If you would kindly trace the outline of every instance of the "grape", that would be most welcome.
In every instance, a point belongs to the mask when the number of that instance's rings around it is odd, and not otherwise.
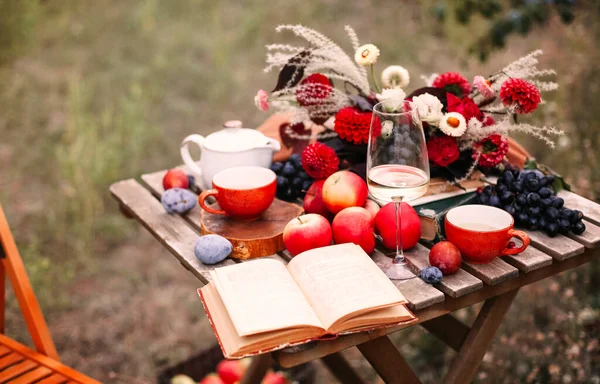
[[[304,180],[302,184],[302,191],[305,192],[308,190],[313,183],[314,182],[311,178],[311,180]]]
[[[571,224],[574,224],[582,220],[584,216],[582,212],[578,210],[574,210],[573,209],[571,218],[570,220]]]
[[[581,221],[575,223],[572,228],[573,233],[577,235],[581,235],[586,229],[586,228],[585,224]]]
[[[522,206],[525,206],[527,203],[527,196],[524,194],[518,194],[516,197],[516,202]]]
[[[488,196],[489,196],[493,195],[493,187],[490,185],[488,185],[483,188],[483,193]]]
[[[289,186],[289,182],[287,178],[283,176],[277,176],[276,181],[278,191],[280,189],[282,190],[288,187]]]
[[[556,208],[552,207],[548,207],[547,209],[546,207],[545,213],[548,218],[555,220],[558,218],[558,211]]]
[[[570,228],[570,222],[567,220],[563,218],[558,221],[559,231],[563,234],[569,233],[568,232]]]
[[[555,237],[558,233],[558,224],[556,223],[550,223],[547,225],[546,232],[549,237]]]
[[[301,190],[302,188],[302,184],[303,182],[301,178],[297,177],[296,177],[292,179],[291,186],[296,190]]]
[[[522,212],[517,215],[517,218],[519,222],[524,224],[528,222],[529,217],[526,212]]]
[[[531,230],[535,230],[539,229],[539,222],[537,218],[535,217],[529,217],[528,221],[528,225]]]
[[[514,217],[516,214],[516,210],[514,206],[510,205],[505,205],[503,209],[512,216]]]
[[[513,193],[509,191],[504,191],[500,196],[500,200],[503,202],[512,202],[514,195]]]
[[[543,216],[539,218],[539,225],[542,229],[546,229],[546,228],[549,223],[550,222],[546,219],[547,218]]]
[[[559,213],[560,217],[570,221],[572,216],[573,216],[573,211],[567,208],[561,208],[559,211]]]
[[[517,180],[513,182],[510,189],[514,192],[516,193],[520,193],[523,192],[523,185],[521,181],[519,180]]]
[[[544,198],[540,200],[540,205],[542,208],[546,208],[551,207],[552,203],[552,201],[548,198]]]
[[[514,175],[509,171],[505,172],[504,172],[501,178],[501,179],[505,184],[510,185],[514,180]]]
[[[277,174],[279,174],[283,168],[283,163],[279,162],[274,162],[270,167],[271,170]]]
[[[555,180],[555,176],[551,175],[547,175],[549,176],[546,176],[547,182],[546,186],[552,186]]]
[[[302,160],[301,159],[301,155],[295,153],[290,156],[288,161],[293,165],[296,170],[301,170],[302,168],[302,163],[301,165]]]
[[[480,203],[486,205],[489,203],[489,196],[483,193],[481,193],[478,197]]]
[[[518,213],[522,212],[524,207],[521,205],[517,203],[513,203],[513,207],[515,208],[515,212]]]
[[[538,189],[540,188],[540,184],[538,180],[533,178],[532,178],[528,180],[526,184],[526,188],[530,191],[534,192],[539,190]]]
[[[497,184],[496,187],[496,191],[498,195],[500,195],[508,191],[509,189],[507,185],[501,184]]]
[[[552,192],[549,188],[544,187],[539,189],[538,194],[539,194],[541,198],[547,198],[551,196]]]
[[[544,177],[539,178],[540,186],[543,187],[547,186],[548,184],[548,178],[546,176],[542,176]]]
[[[493,195],[489,197],[489,205],[493,206],[494,207],[500,207],[500,200],[498,197],[498,196]]]
[[[304,171],[300,171],[298,174],[298,177],[305,181],[308,180],[312,180],[310,176]]]
[[[540,201],[540,197],[537,193],[533,192],[530,192],[527,196],[527,203],[531,206],[535,206],[539,205]]]
[[[540,207],[529,207],[527,211],[528,215],[531,217],[536,217],[540,216],[541,211]]]
[[[558,197],[553,201],[552,206],[558,209],[562,208],[564,204],[564,200],[562,198]]]
[[[296,170],[292,163],[288,161],[288,162],[285,163],[282,170],[281,169],[281,174],[285,176],[293,176],[296,172]]]

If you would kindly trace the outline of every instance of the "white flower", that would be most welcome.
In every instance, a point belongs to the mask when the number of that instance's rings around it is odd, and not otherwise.
[[[390,137],[393,131],[393,122],[390,120],[386,120],[382,122],[381,136],[384,138],[386,138]]]
[[[371,44],[365,44],[367,45],[360,46],[355,52],[354,58],[357,64],[364,66],[371,65],[375,64],[380,53],[379,49],[375,45]]]
[[[384,89],[381,94],[376,94],[377,99],[381,102],[385,102],[385,109],[388,111],[395,111],[403,104],[406,94],[403,90],[398,88],[399,89]]]
[[[443,133],[449,136],[455,137],[459,137],[463,135],[467,129],[467,125],[465,119],[463,115],[457,112],[451,112],[444,115],[440,121],[439,126]]]
[[[410,76],[408,72],[404,67],[396,65],[392,65],[394,66],[389,66],[382,71],[381,77],[382,83],[384,87],[393,88],[404,88],[409,84],[410,80]]]
[[[428,93],[423,94],[412,98],[412,107],[418,111],[422,121],[433,125],[437,125],[437,124],[443,116],[443,105],[440,100],[436,97]]]

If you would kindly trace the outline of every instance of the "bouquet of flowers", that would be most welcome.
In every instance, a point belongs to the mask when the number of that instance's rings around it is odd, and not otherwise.
[[[357,35],[350,26],[345,28],[355,53],[351,56],[330,39],[315,30],[299,25],[283,25],[276,28],[278,32],[289,31],[306,41],[306,45],[271,44],[266,46],[268,50],[266,72],[279,69],[278,83],[271,92],[259,90],[255,98],[256,106],[265,111],[271,108],[289,113],[291,117],[286,134],[299,139],[303,139],[313,124],[326,127],[317,136],[319,140],[335,149],[340,158],[355,162],[364,162],[373,107],[376,103],[389,100],[405,100],[407,105],[418,112],[423,122],[431,168],[432,177],[441,176],[455,184],[471,176],[476,169],[488,170],[502,163],[508,150],[508,135],[512,132],[525,132],[546,142],[550,147],[554,146],[553,137],[563,132],[553,127],[540,127],[518,121],[518,115],[532,113],[543,102],[541,92],[554,91],[558,84],[543,79],[556,73],[552,70],[541,70],[537,68],[540,50],[528,54],[487,77],[476,75],[471,83],[459,73],[449,72],[421,77],[426,85],[406,94],[411,80],[408,70],[398,65],[389,66],[382,71],[379,80],[375,75],[375,65],[380,54],[379,48],[372,44],[360,45]]]

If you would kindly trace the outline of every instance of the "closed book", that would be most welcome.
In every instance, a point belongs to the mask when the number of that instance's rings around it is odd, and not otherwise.
[[[434,243],[442,239],[444,235],[444,218],[446,213],[453,208],[462,205],[475,203],[477,193],[473,192],[462,193],[441,199],[429,202],[419,205],[414,205],[413,207],[419,216],[421,224],[421,239],[425,241]]]

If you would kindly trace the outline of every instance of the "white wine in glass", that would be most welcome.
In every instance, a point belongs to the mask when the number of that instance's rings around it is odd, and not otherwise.
[[[367,178],[369,191],[376,200],[383,202],[394,202],[396,219],[396,249],[392,256],[394,260],[391,266],[384,271],[389,278],[395,280],[402,280],[416,277],[407,267],[403,254],[401,232],[401,203],[421,197],[426,193],[430,178],[428,157],[425,138],[421,121],[416,110],[410,110],[410,105],[402,104],[398,107],[394,105],[399,103],[382,102],[374,106],[368,146],[367,167]]]

